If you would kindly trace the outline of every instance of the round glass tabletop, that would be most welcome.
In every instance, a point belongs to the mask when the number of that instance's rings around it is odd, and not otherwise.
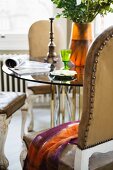
[[[83,86],[83,79],[84,67],[72,67],[70,70],[76,71],[76,74],[74,75],[66,74],[68,75],[63,74],[57,75],[59,74],[55,75],[50,73],[52,72],[46,72],[42,74],[41,73],[37,73],[32,75],[30,74],[19,75],[10,70],[7,66],[3,65],[2,70],[7,74],[11,76],[13,76],[17,78],[22,79],[29,81],[42,83],[49,84],[59,85],[72,86]],[[59,70],[61,68],[56,65],[55,68],[55,70]]]

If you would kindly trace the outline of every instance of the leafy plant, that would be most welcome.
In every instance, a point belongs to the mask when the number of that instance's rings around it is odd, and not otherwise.
[[[110,12],[113,12],[113,0],[80,0],[82,1],[78,4],[77,0],[51,0],[55,5],[56,3],[56,7],[62,9],[62,12],[58,14],[57,13],[57,17],[64,16],[62,17],[67,18],[73,21],[73,22],[80,23],[85,23],[92,22],[98,14],[103,15],[105,15]]]

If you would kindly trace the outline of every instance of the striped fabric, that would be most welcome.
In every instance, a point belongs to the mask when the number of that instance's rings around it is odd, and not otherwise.
[[[68,143],[75,144],[77,144],[78,130],[78,128],[79,122],[69,122],[64,124],[63,124],[48,130],[36,136],[34,140],[32,142],[28,150],[28,153],[25,161],[23,170],[54,170],[58,170],[58,166],[59,158],[62,152]],[[51,168],[52,166],[52,169]]]

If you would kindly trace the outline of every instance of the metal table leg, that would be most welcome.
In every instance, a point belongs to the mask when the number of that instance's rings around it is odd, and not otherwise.
[[[72,107],[71,120],[73,121],[77,118],[75,117],[76,111],[76,87],[74,86],[72,90]]]
[[[54,119],[54,113],[55,101],[54,103],[55,95],[55,86],[53,85],[51,85],[51,127],[54,127],[55,124]]]
[[[79,121],[81,119],[82,111],[83,99],[83,87],[79,87]]]

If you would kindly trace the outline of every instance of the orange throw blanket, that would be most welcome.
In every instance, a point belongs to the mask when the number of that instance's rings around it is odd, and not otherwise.
[[[59,156],[59,150],[61,154],[61,152],[69,142],[77,138],[78,136],[78,130],[79,122],[69,122],[71,123],[66,123],[62,125],[60,125],[45,132],[37,136],[31,144],[29,148],[27,156],[25,161],[24,170],[50,170],[49,166],[48,165],[48,160],[51,160],[57,158],[57,153]],[[57,169],[58,165],[55,165],[57,166],[53,169]]]

